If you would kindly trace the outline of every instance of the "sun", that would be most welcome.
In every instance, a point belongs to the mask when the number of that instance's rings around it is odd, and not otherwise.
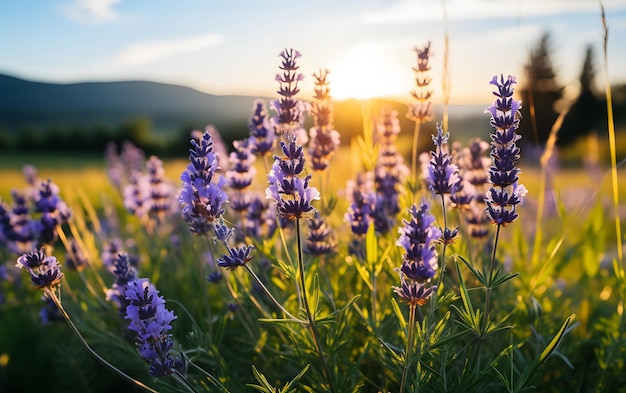
[[[406,63],[405,67],[400,67],[399,63],[393,61],[393,57],[380,46],[372,44],[362,44],[352,48],[343,56],[339,58],[335,66],[330,69],[331,94],[336,99],[346,99],[350,98],[365,99],[377,97],[385,97],[402,95],[409,91],[410,75],[407,80],[407,73],[410,73],[410,65]],[[407,71],[401,69],[406,67]]]

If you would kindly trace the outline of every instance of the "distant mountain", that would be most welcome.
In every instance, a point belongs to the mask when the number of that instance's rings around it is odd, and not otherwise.
[[[52,125],[80,125],[84,127],[91,127],[101,124],[115,124],[126,120],[143,117],[150,119],[154,127],[159,128],[194,124],[197,128],[208,124],[229,128],[238,123],[246,131],[246,123],[251,111],[255,97],[229,95],[220,96],[203,93],[188,87],[144,81],[93,82],[66,84],[57,84],[28,81],[6,75],[0,75],[0,125],[13,130],[29,126],[43,128]]]
[[[182,130],[194,128],[200,129],[209,124],[214,125],[227,140],[243,137],[248,134],[247,124],[256,97],[248,96],[206,94],[188,87],[144,81],[96,82],[58,84],[30,81],[0,74],[0,134],[7,131],[14,134],[23,131],[39,133],[59,132],[59,130],[78,129],[91,131],[99,127],[117,128],[126,122],[138,120],[149,120],[151,130],[162,137],[179,136]],[[482,108],[466,107],[450,107],[450,127],[454,139],[465,139],[467,132],[487,138],[490,127]],[[363,106],[361,101],[353,99],[334,103],[334,116],[336,129],[340,131],[343,140],[347,142],[350,138],[363,132],[362,112]],[[398,111],[400,124],[403,134],[412,135],[414,123],[406,118],[406,103],[375,99],[370,101],[371,114],[375,116],[380,105],[390,105]],[[424,145],[430,147],[430,134],[435,132],[435,122],[428,122],[423,128]],[[269,105],[269,98],[264,98],[265,103]],[[435,108],[436,113],[441,114],[441,110]],[[310,117],[305,125],[310,126]]]

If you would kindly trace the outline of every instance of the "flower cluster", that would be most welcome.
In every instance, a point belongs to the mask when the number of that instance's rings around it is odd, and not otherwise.
[[[133,214],[140,218],[154,220],[158,223],[163,221],[173,210],[173,204],[175,192],[174,186],[169,182],[165,180],[164,175],[163,162],[152,155],[146,163],[147,174],[136,171],[130,176],[130,183],[124,188],[124,203],[126,208]]]
[[[226,183],[225,179],[219,175],[217,182],[212,181],[218,166],[218,161],[213,151],[213,144],[211,134],[206,131],[198,141],[191,139],[192,150],[190,149],[190,162],[180,178],[183,183],[179,201],[182,207],[182,213],[185,220],[189,225],[190,231],[197,234],[205,234],[210,230],[213,222],[222,216],[225,210],[222,206],[227,200],[227,196],[223,189]]]
[[[492,162],[490,158],[485,156],[489,146],[487,142],[478,138],[470,141],[469,146],[455,149],[453,157],[459,168],[459,174],[462,179],[462,189],[451,196],[451,200],[460,211],[462,216],[468,225],[469,236],[480,239],[486,237],[488,233],[488,229],[487,225],[489,221],[486,212],[485,197],[488,187],[488,170]]]
[[[486,197],[487,213],[494,225],[503,226],[514,221],[518,216],[516,209],[518,205],[522,204],[527,191],[525,187],[518,183],[520,169],[515,165],[520,156],[520,150],[515,143],[522,137],[515,132],[519,125],[519,110],[521,106],[521,102],[512,99],[513,93],[513,86],[516,82],[515,77],[509,75],[506,81],[502,74],[499,79],[495,75],[490,83],[498,89],[493,93],[497,98],[494,102],[486,111],[491,114],[491,124],[494,128],[494,133],[491,134],[491,155],[493,163],[489,170],[489,181],[491,185]]]
[[[84,249],[81,245],[74,237],[68,239],[69,241],[69,248],[66,248],[66,265],[70,270],[74,270],[79,272],[83,270],[88,266],[89,262],[88,257]]]
[[[228,187],[234,192],[230,194],[229,206],[237,213],[241,214],[247,211],[251,203],[253,197],[250,191],[247,191],[253,180],[256,173],[256,169],[253,165],[255,160],[255,155],[252,154],[250,138],[232,142],[235,150],[230,153],[229,160],[230,164],[229,169],[225,174]]]
[[[125,293],[128,282],[137,279],[137,272],[138,258],[120,251],[113,260],[112,265],[112,272],[115,277],[114,282],[111,287],[106,293],[106,300],[114,303],[120,314],[124,313],[128,304],[126,300]]]
[[[57,230],[59,225],[67,223],[71,216],[71,211],[65,202],[59,197],[59,187],[49,179],[39,183],[38,188],[31,193],[34,200],[29,201],[25,193],[13,189],[11,193],[14,202],[12,207],[0,200],[0,244],[5,244],[10,251],[16,253],[23,253],[31,251],[38,246],[54,243],[58,238]],[[30,216],[29,202],[33,203],[33,209],[35,213],[40,213],[37,219]]]
[[[430,50],[431,45],[430,42],[422,48],[415,48],[417,56],[417,66],[412,68],[415,73],[416,85],[417,88],[410,93],[416,102],[409,104],[409,111],[406,117],[419,123],[430,121],[433,117],[433,113],[430,99],[433,92],[429,88],[431,79],[428,75],[431,68],[429,64],[429,60],[432,54]]]
[[[387,233],[394,224],[394,217],[400,212],[399,199],[402,184],[409,173],[409,169],[404,163],[404,159],[395,146],[397,136],[401,130],[399,123],[397,111],[393,110],[387,106],[383,106],[380,111],[376,124],[376,141],[380,148],[379,155],[374,171],[374,183],[376,198],[373,215],[376,226],[376,230],[380,233]]]
[[[297,82],[303,79],[303,74],[296,74],[297,69],[296,60],[301,56],[299,52],[289,48],[280,54],[283,60],[280,68],[283,72],[282,77],[279,73],[276,78],[280,83],[279,93],[282,98],[273,102],[273,107],[278,113],[274,121],[278,132],[284,137],[280,144],[283,156],[275,155],[273,165],[268,177],[268,186],[266,190],[266,198],[276,201],[276,212],[279,218],[290,221],[298,220],[314,210],[311,202],[320,198],[317,188],[309,186],[310,174],[303,178],[300,177],[305,168],[304,154],[302,145],[298,142],[296,134],[301,124],[303,114],[306,109],[303,103],[293,97],[298,93]]]
[[[308,254],[315,255],[325,255],[333,252],[336,244],[333,238],[332,240],[332,228],[327,223],[320,213],[316,211],[314,215],[307,223],[309,232],[304,245],[303,251]]]
[[[303,115],[307,109],[306,104],[294,97],[299,92],[298,83],[304,79],[304,75],[297,72],[299,68],[296,61],[302,54],[298,51],[290,48],[283,51],[278,55],[283,59],[279,68],[283,71],[277,74],[275,79],[279,82],[280,86],[278,92],[281,97],[271,102],[271,108],[278,113],[272,120],[274,124],[277,134],[282,135],[290,133],[295,133],[301,126],[303,119]]]
[[[435,219],[429,212],[430,207],[424,199],[418,209],[413,205],[409,211],[411,215],[411,221],[403,220],[404,226],[399,229],[400,236],[396,244],[404,248],[403,265],[398,269],[402,286],[393,288],[395,293],[399,295],[401,300],[413,306],[418,305],[423,305],[437,286],[427,286],[435,275],[438,268],[437,255],[435,244],[442,235],[442,231],[433,225]]]
[[[279,217],[292,221],[299,219],[314,210],[311,202],[320,198],[320,194],[316,188],[309,185],[311,175],[307,175],[303,180],[300,176],[304,169],[305,161],[302,146],[298,144],[294,135],[288,134],[284,136],[287,141],[281,141],[281,148],[284,156],[274,156],[274,163],[268,177],[269,185],[266,190],[266,198],[276,201],[277,205],[277,213]]]
[[[319,73],[313,75],[315,80],[315,100],[312,106],[311,112],[314,118],[314,125],[310,130],[309,153],[311,160],[311,166],[314,171],[323,171],[328,167],[333,156],[340,143],[340,135],[337,131],[333,129],[333,113],[332,109],[329,82],[327,78],[329,70],[320,70]]]
[[[48,256],[45,251],[42,249],[21,255],[17,260],[16,266],[29,272],[32,281],[36,288],[50,288],[58,286],[63,276],[60,265],[55,256]]]
[[[110,181],[116,188],[121,190],[128,183],[133,173],[141,171],[145,163],[145,153],[131,142],[125,141],[122,145],[120,153],[118,155],[117,145],[113,142],[108,143],[105,148],[105,157],[107,165],[107,173]]]
[[[250,131],[250,146],[254,154],[260,156],[264,156],[270,153],[274,150],[277,138],[277,137],[267,115],[264,102],[261,100],[256,100],[253,107],[253,113],[249,122],[248,127]]]
[[[427,187],[433,195],[453,195],[462,188],[462,183],[459,174],[459,168],[455,165],[451,163],[452,157],[447,151],[447,142],[449,137],[449,133],[444,134],[441,125],[437,123],[437,135],[433,135],[432,139],[436,147],[436,151],[430,151],[431,158],[429,164],[424,171],[424,176]]]
[[[129,329],[137,333],[136,343],[140,356],[149,362],[149,374],[154,377],[162,377],[176,372],[182,375],[186,375],[186,363],[184,358],[174,355],[170,352],[174,346],[174,342],[168,332],[172,329],[171,323],[176,317],[172,311],[166,309],[164,300],[154,286],[145,278],[128,281],[125,293],[127,303],[125,319],[130,320]]]
[[[374,191],[373,178],[371,172],[357,174],[356,180],[349,180],[347,186],[347,195],[350,202],[350,205],[344,217],[346,222],[350,225],[352,233],[358,237],[364,236],[367,232],[369,226],[372,221],[371,215],[374,208],[376,197]]]

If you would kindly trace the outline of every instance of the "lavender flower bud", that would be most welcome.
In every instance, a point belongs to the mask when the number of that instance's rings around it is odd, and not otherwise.
[[[297,93],[299,93],[298,83],[304,79],[304,74],[296,72],[299,68],[295,62],[302,55],[297,50],[291,49],[286,49],[278,55],[282,58],[282,62],[279,68],[283,71],[275,76],[280,85],[278,94],[282,97],[271,102],[271,108],[277,112],[277,116],[272,119],[276,128],[276,132],[280,135],[288,133],[294,133],[301,125],[303,119],[303,115],[307,108],[306,104],[301,101],[294,98]]]
[[[429,89],[431,78],[427,75],[430,70],[429,60],[432,55],[430,49],[431,45],[430,42],[422,48],[415,48],[417,56],[417,66],[412,69],[415,73],[416,85],[417,88],[411,92],[412,97],[417,101],[409,105],[409,110],[407,117],[410,119],[420,123],[428,121],[434,117],[430,99],[432,95],[432,90]]]
[[[494,94],[497,98],[494,102],[486,111],[491,114],[491,124],[494,128],[494,133],[491,134],[492,146],[491,155],[493,163],[489,170],[489,181],[492,185],[487,194],[485,201],[487,205],[487,213],[493,224],[503,226],[514,221],[518,216],[516,209],[518,205],[522,204],[527,191],[525,187],[518,183],[520,169],[515,166],[517,161],[520,157],[520,150],[515,143],[522,137],[515,132],[519,124],[519,110],[521,106],[521,102],[513,100],[513,86],[516,82],[515,77],[509,76],[505,81],[502,74],[499,80],[495,75],[490,83],[496,86],[497,90]]]
[[[36,288],[49,288],[58,286],[63,276],[60,265],[55,257],[46,255],[45,251],[42,249],[40,250],[24,254],[18,258],[16,266],[26,270],[29,272],[31,279]]]
[[[302,146],[298,145],[294,135],[286,135],[287,142],[281,141],[281,145],[284,156],[274,156],[274,163],[268,177],[269,185],[266,190],[266,198],[276,201],[277,205],[277,213],[279,217],[285,218],[291,221],[302,218],[308,213],[314,210],[311,202],[320,198],[320,195],[317,189],[309,186],[310,175],[303,179],[299,176],[304,169],[304,158]]]
[[[128,282],[125,295],[128,302],[125,319],[130,320],[129,329],[137,333],[136,343],[140,356],[150,363],[149,374],[154,377],[161,377],[177,372],[186,375],[186,365],[184,359],[170,353],[174,343],[169,332],[172,328],[170,324],[176,317],[173,312],[166,309],[164,300],[154,286],[146,279],[142,278]]]
[[[264,102],[261,100],[256,100],[253,107],[254,109],[253,114],[249,122],[248,127],[250,131],[250,143],[252,151],[256,155],[263,156],[273,151],[276,143],[277,137],[267,115]]]
[[[443,195],[448,194],[453,194],[460,190],[462,186],[461,179],[458,174],[459,170],[457,166],[451,163],[451,156],[445,150],[444,145],[446,145],[449,137],[449,133],[443,134],[443,130],[440,124],[437,124],[437,136],[433,135],[433,141],[436,147],[436,152],[431,151],[431,159],[424,173],[426,184],[433,194]]]
[[[213,152],[213,144],[211,134],[206,131],[199,142],[191,140],[192,147],[189,158],[191,162],[180,178],[183,182],[179,201],[182,207],[182,213],[192,232],[199,234],[207,233],[215,220],[221,217],[224,212],[223,203],[227,202],[227,197],[223,189],[227,181],[221,175],[218,181],[214,183],[213,178],[218,167],[217,159]]]
[[[314,125],[310,130],[309,153],[313,170],[322,171],[327,168],[336,150],[340,143],[340,136],[338,132],[333,129],[333,116],[328,77],[329,70],[320,70],[318,74],[314,74],[315,82],[315,99],[311,111],[314,117]]]

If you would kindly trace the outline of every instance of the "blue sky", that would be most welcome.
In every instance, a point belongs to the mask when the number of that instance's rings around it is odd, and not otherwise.
[[[413,84],[414,47],[432,42],[433,86],[437,91],[441,83],[444,54],[444,33],[447,27],[450,40],[451,103],[488,103],[492,98],[488,83],[492,76],[499,73],[518,75],[520,80],[528,52],[546,29],[552,33],[553,61],[560,83],[575,92],[586,45],[594,44],[598,82],[603,81],[601,54],[603,34],[598,0],[320,0],[316,1],[110,0],[22,0],[3,2],[0,8],[0,72],[28,79],[66,83],[97,80],[148,80],[185,85],[214,94],[244,94],[274,96],[277,84],[274,79],[279,61],[278,54],[284,47],[293,47],[302,53],[301,70],[307,78],[303,84],[303,95],[311,94],[312,73],[321,67],[330,69],[331,88],[336,97],[390,95],[408,100]],[[626,83],[626,0],[604,0],[609,26],[609,76],[614,83]],[[442,99],[436,91],[435,100]]]

